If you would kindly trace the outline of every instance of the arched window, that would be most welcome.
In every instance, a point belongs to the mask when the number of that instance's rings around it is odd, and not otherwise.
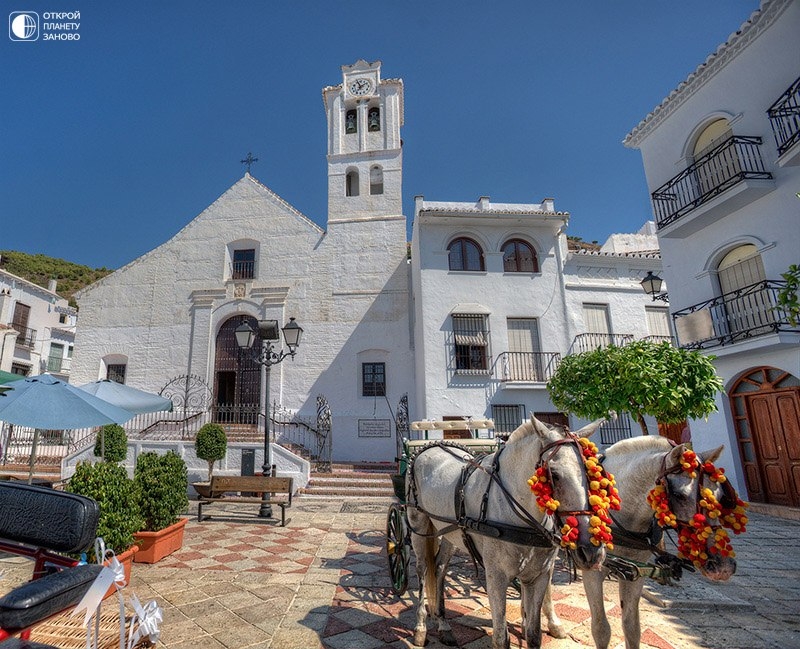
[[[771,295],[761,284],[766,278],[762,260],[755,245],[751,244],[743,244],[726,253],[717,266],[717,277],[725,311],[716,312],[717,318],[724,317],[724,323],[719,323],[731,334],[745,334],[749,336],[763,334],[770,330],[775,318]]]
[[[725,181],[735,176],[741,172],[741,164],[736,149],[730,146],[724,147],[724,151],[718,149],[719,145],[731,139],[733,135],[729,121],[723,117],[711,122],[701,131],[696,140],[692,151],[694,161],[697,165],[696,170],[696,175],[701,196],[716,189]],[[716,154],[708,158],[708,154],[717,149]]]
[[[483,271],[485,268],[483,251],[475,241],[462,237],[453,240],[448,246],[449,258],[449,269],[457,271]]]
[[[502,246],[504,269],[505,272],[515,272],[532,273],[539,272],[538,260],[535,252],[531,245],[524,241],[519,239],[511,239]]]
[[[382,168],[377,165],[370,168],[370,195],[376,195],[383,194],[383,175]]]
[[[359,174],[357,170],[353,169],[347,172],[346,177],[346,196],[359,196]]]
[[[368,114],[368,131],[380,131],[380,108],[376,106],[369,108]]]

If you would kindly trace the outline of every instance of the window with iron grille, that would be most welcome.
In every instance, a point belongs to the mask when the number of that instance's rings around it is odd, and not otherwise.
[[[489,368],[489,343],[488,316],[479,314],[452,314],[454,340],[455,368],[456,372],[466,373],[477,372],[486,372]]]
[[[362,396],[385,396],[386,392],[386,386],[385,363],[362,363]]]
[[[107,374],[106,378],[111,381],[123,384],[125,383],[126,364],[107,364]]]
[[[255,276],[255,249],[242,249],[233,251],[233,260],[232,279],[253,279]]]
[[[525,408],[524,404],[492,404],[492,416],[495,426],[495,432],[509,434],[522,424],[525,414]]]

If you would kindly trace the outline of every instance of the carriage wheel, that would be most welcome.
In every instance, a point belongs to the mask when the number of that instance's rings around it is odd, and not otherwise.
[[[408,581],[409,553],[409,546],[404,507],[397,503],[392,503],[387,514],[386,533],[386,546],[393,591],[397,596],[402,596],[407,589]]]

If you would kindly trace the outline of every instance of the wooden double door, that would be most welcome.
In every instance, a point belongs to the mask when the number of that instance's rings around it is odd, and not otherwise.
[[[731,394],[731,404],[737,428],[738,441],[750,499],[756,501],[800,508],[800,386],[797,378],[774,368],[759,368],[738,382]]]

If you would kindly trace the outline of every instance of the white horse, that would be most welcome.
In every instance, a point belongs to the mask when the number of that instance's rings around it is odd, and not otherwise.
[[[681,468],[683,453],[689,449],[685,444],[674,446],[665,437],[648,436],[622,440],[605,450],[604,468],[615,477],[621,501],[621,510],[612,516],[624,530],[646,538],[654,521],[654,512],[647,500],[648,494],[660,480],[665,486],[665,493],[679,526],[692,519],[699,511],[702,471],[697,470],[694,478]],[[622,623],[626,649],[639,649],[641,634],[639,612],[639,603],[645,579],[640,578],[633,581],[619,580],[619,594],[622,611]],[[583,582],[592,616],[592,635],[597,648],[604,649],[609,645],[611,634],[603,603],[604,571],[584,571]],[[727,580],[735,571],[737,562],[731,557],[724,557],[708,552],[708,559],[700,568],[703,575],[713,580]],[[650,550],[626,547],[625,542],[615,530],[613,554],[644,564],[653,557]],[[723,450],[721,446],[716,449],[696,454],[699,463],[714,462]],[[723,487],[706,480],[701,488],[711,488],[718,502],[725,498]]]
[[[559,538],[552,530],[560,529],[562,517],[574,516],[578,521],[576,547],[571,552],[578,568],[599,573],[605,554],[604,546],[592,543],[588,522],[593,512],[588,502],[588,486],[583,458],[576,437],[591,434],[603,421],[594,422],[573,435],[559,429],[553,429],[532,417],[511,435],[502,450],[482,458],[465,483],[461,474],[472,458],[466,452],[441,444],[423,448],[408,467],[406,489],[407,514],[420,585],[414,644],[424,646],[427,632],[426,600],[430,602],[429,611],[438,625],[439,638],[444,644],[455,645],[455,639],[444,615],[444,579],[448,563],[456,548],[472,553],[483,559],[492,620],[492,648],[499,649],[510,647],[506,620],[506,591],[513,579],[519,578],[527,646],[532,649],[541,645],[541,610],[558,550]],[[554,498],[559,503],[554,516],[542,514],[527,481],[541,461],[549,472]],[[558,625],[548,597],[546,612],[552,625]],[[458,495],[463,493],[463,507]]]

